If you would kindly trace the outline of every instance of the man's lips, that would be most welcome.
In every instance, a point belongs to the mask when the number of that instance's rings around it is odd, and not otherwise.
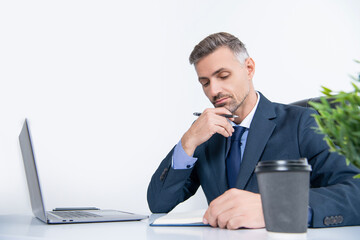
[[[218,105],[223,103],[230,97],[225,97],[220,99],[216,101],[215,100],[215,105]]]

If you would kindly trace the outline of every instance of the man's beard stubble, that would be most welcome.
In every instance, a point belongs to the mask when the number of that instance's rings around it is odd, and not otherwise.
[[[227,109],[233,114],[235,113],[238,108],[242,105],[248,96],[250,91],[250,88],[243,97],[240,102],[237,102],[233,96],[229,94],[224,94],[220,93],[214,97],[212,102],[215,108],[221,107],[225,107]],[[218,99],[225,98],[223,97],[227,97],[231,99],[231,100],[227,107],[227,103],[223,103],[218,105],[215,105],[215,103]]]

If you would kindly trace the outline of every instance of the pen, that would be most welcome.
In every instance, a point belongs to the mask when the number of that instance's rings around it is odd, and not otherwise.
[[[235,115],[225,114],[220,114],[220,116],[222,116],[226,118],[236,118],[239,116]],[[199,116],[202,114],[198,112],[194,112],[193,115],[195,116]]]

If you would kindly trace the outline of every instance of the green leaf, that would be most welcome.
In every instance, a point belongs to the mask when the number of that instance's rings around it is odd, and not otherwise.
[[[359,168],[360,168],[360,87],[354,82],[350,83],[355,91],[349,92],[340,91],[336,93],[332,90],[322,85],[322,92],[325,96],[320,98],[320,102],[312,102],[308,103],[320,114],[314,114],[312,115],[318,125],[316,132],[324,135],[324,139],[328,145],[331,152],[332,151],[344,155],[348,164],[350,163]],[[360,74],[356,77],[351,77],[353,81],[360,82]],[[330,106],[335,103],[337,104],[336,109]],[[355,61],[360,64],[360,61]]]

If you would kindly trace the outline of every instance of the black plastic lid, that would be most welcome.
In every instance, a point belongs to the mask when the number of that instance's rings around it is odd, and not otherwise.
[[[283,160],[265,161],[259,162],[256,167],[255,172],[257,173],[261,172],[278,171],[310,171],[312,170],[311,165],[309,165],[307,160],[306,158],[302,158],[298,160]]]

